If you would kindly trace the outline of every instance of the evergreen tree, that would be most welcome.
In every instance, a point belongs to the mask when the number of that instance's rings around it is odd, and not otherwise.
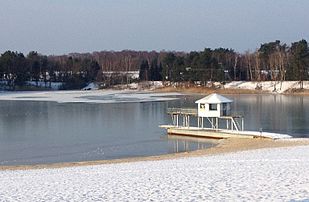
[[[306,40],[302,40],[297,42],[292,43],[292,45],[290,49],[290,64],[287,75],[290,80],[299,80],[301,84],[301,88],[303,87],[302,82],[303,80],[307,80],[308,78],[308,73],[309,57],[309,53],[308,44]]]
[[[149,79],[149,72],[150,74],[148,62],[149,61],[143,60],[140,65],[139,75],[139,79],[142,81],[148,81]]]

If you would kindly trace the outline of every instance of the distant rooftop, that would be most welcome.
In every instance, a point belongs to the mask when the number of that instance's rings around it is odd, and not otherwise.
[[[233,101],[221,95],[214,93],[212,94],[211,94],[203,98],[196,101],[195,103],[211,103],[215,104],[224,103],[229,103],[233,102]]]

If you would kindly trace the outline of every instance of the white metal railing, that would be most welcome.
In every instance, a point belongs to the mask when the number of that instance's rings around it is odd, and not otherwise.
[[[193,108],[168,108],[167,111],[167,113],[172,114],[196,114],[198,113],[197,109]]]

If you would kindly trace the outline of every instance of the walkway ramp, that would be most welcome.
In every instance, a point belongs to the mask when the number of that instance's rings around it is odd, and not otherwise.
[[[159,127],[167,129],[167,133],[170,135],[175,135],[186,136],[197,137],[212,138],[217,139],[238,138],[258,138],[279,139],[290,138],[292,137],[286,134],[272,133],[265,132],[251,131],[235,131],[219,129],[218,130],[210,128],[187,127],[176,126],[172,125],[162,125]]]

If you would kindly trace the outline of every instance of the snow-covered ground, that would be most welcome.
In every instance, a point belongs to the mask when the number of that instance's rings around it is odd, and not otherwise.
[[[219,82],[212,82],[214,83],[209,82],[206,86],[207,87],[212,87],[214,86],[219,89],[221,88],[228,89],[232,89],[253,90],[262,90],[266,92],[275,93],[283,93],[289,91],[289,90],[298,89],[300,88],[300,82],[298,81],[282,81],[284,82],[276,81],[263,81],[259,82],[253,81],[233,81],[227,83],[223,85]],[[137,84],[133,84],[137,86],[141,85],[148,86],[148,89],[152,89],[151,90],[163,87],[165,86],[163,85],[172,86],[176,88],[179,84],[181,87],[181,83],[177,83],[167,82],[166,81],[164,85],[161,81],[157,81],[153,82],[150,81],[148,82],[141,83]],[[303,88],[309,90],[309,81],[303,81]],[[198,82],[194,83],[198,86],[200,85],[200,82]],[[139,89],[140,88],[136,87],[135,89]]]
[[[268,81],[258,82],[238,81],[234,81],[224,85],[224,88],[229,89],[229,88],[236,89],[241,89],[254,90],[258,88],[265,91],[277,93],[282,93],[288,90],[293,89],[298,89],[300,86],[299,81],[285,81],[281,83],[281,82]],[[303,84],[304,89],[309,89],[309,81],[304,81]]]
[[[0,93],[0,100],[12,100],[35,101],[53,101],[61,103],[75,102],[86,103],[107,103],[130,102],[140,102],[163,101],[175,99],[174,95],[175,96],[180,94],[176,93],[151,93],[126,90],[93,90],[91,91],[44,91],[40,92],[36,91],[18,92],[4,92]]]
[[[31,170],[0,171],[0,201],[249,201],[309,201],[309,146],[299,146],[297,147],[265,149],[211,156],[191,157],[170,160],[152,161],[78,167]]]
[[[141,90],[153,90],[164,87],[163,82],[161,81],[144,81],[142,82],[137,83],[123,84],[114,86],[114,87],[122,89]]]

